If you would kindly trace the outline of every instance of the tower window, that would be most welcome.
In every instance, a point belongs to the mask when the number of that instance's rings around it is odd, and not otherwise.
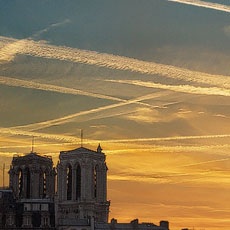
[[[47,197],[46,196],[46,173],[43,173],[42,179],[43,183],[42,182],[43,186],[43,198]]]
[[[19,171],[19,182],[18,186],[19,196],[20,198],[22,196],[23,184],[23,174],[21,168]]]
[[[72,168],[70,164],[67,169],[67,200],[72,200]]]
[[[79,199],[81,196],[81,170],[80,165],[77,166],[76,175],[76,199]]]
[[[26,168],[27,183],[26,186],[26,198],[30,198],[30,188],[31,184],[29,183],[31,183],[30,176],[30,172],[29,168]]]
[[[97,195],[97,180],[98,180],[97,176],[98,170],[97,169],[97,165],[94,169],[94,196],[96,199]]]

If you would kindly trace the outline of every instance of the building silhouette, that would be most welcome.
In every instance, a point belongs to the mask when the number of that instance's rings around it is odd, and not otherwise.
[[[114,219],[108,222],[110,202],[107,199],[107,174],[106,157],[99,144],[97,151],[95,151],[82,147],[73,150],[60,152],[58,163],[56,169],[53,165],[52,158],[39,155],[33,152],[24,156],[14,156],[12,162],[9,172],[10,179],[9,188],[0,190],[0,229],[28,229],[46,229],[69,230],[138,230],[169,230],[169,225],[168,221],[161,221],[159,226],[152,223],[139,223],[137,218],[129,223],[119,223]],[[55,192],[55,183],[57,177],[57,192]]]

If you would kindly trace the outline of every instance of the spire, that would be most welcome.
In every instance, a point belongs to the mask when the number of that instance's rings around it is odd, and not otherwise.
[[[83,147],[83,129],[81,129],[81,147]]]
[[[3,189],[5,186],[5,163],[3,163]]]
[[[100,153],[102,152],[102,147],[101,149],[100,142],[97,148],[97,152]]]
[[[32,148],[31,153],[35,152],[34,151],[34,135],[32,138]]]

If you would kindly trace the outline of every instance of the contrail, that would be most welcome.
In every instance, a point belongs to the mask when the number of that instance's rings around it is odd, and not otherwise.
[[[63,146],[67,145],[68,146],[75,145],[75,143],[71,143],[69,142],[63,143],[63,142],[61,143],[45,143],[47,144],[42,143],[34,144],[34,146],[35,148],[40,147],[58,146]],[[0,149],[4,149],[17,148],[29,148],[32,146],[30,145],[27,144],[23,145],[16,145],[4,146],[0,146]]]
[[[196,180],[202,179],[209,175],[216,173],[216,170],[207,170],[205,171],[201,171],[190,173],[177,172],[161,173],[163,172],[149,174],[137,173],[131,173],[133,174],[127,173],[119,173],[113,174],[108,177],[111,180],[124,180],[135,181],[139,181],[144,182],[142,181],[150,182],[152,181],[165,184],[165,183],[170,184],[179,184]],[[195,177],[195,179],[188,179],[192,177]],[[172,178],[177,178],[179,179],[179,181],[174,179]],[[183,179],[180,179],[178,178],[182,178]]]
[[[230,136],[230,134],[225,134],[221,135],[208,135],[188,136],[184,136],[166,137],[161,137],[145,138],[141,138],[127,139],[103,140],[99,141],[102,143],[122,143],[139,142],[143,142],[160,141],[164,141],[181,140],[199,139],[204,139],[221,138],[229,138]]]
[[[11,127],[11,129],[17,128],[15,129],[21,129],[32,130],[32,131],[41,129],[53,126],[54,125],[58,125],[63,124],[75,118],[80,116],[87,115],[95,113],[100,112],[111,109],[132,104],[135,104],[142,101],[150,99],[156,98],[163,95],[168,95],[168,92],[161,92],[157,93],[154,93],[150,94],[140,97],[134,99],[126,100],[128,101],[118,103],[96,108],[94,109],[83,111],[65,116],[60,118],[55,119],[37,123],[21,126]]]
[[[83,50],[75,48],[66,47],[50,45],[43,42],[37,42],[29,40],[20,40],[14,39],[14,43],[10,38],[0,37],[0,42],[6,43],[6,46],[1,49],[0,52],[1,56],[0,60],[11,61],[13,56],[17,54],[26,55],[45,58],[49,59],[53,59],[73,62],[99,66],[108,68],[116,70],[127,70],[133,72],[137,72],[143,74],[154,75],[158,75],[175,79],[218,86],[230,88],[230,76],[216,75],[194,71],[189,70],[169,65],[160,64],[153,62],[149,62],[127,57],[112,55],[113,54],[100,53],[93,51]]]
[[[63,87],[54,85],[39,83],[31,81],[24,80],[13,78],[8,77],[0,76],[0,84],[6,85],[8,86],[21,87],[25,88],[41,90],[46,91],[56,92],[65,94],[76,95],[82,95],[97,98],[109,100],[118,101],[127,101],[122,99],[110,96],[94,93],[84,91],[72,88]]]
[[[217,3],[207,2],[199,0],[168,0],[168,1],[191,5],[201,7],[212,9],[220,11],[228,12],[229,14],[230,10],[230,6],[228,5],[219,4]]]
[[[227,145],[208,145],[196,146],[178,145],[172,146],[166,145],[168,146],[160,145],[151,145],[151,148],[149,148],[149,145],[144,146],[142,145],[138,148],[131,148],[111,150],[107,150],[106,153],[115,154],[131,153],[135,152],[135,153],[139,152],[141,154],[144,152],[150,153],[155,152],[191,152],[206,151],[209,149],[222,149],[229,148],[230,146],[230,145],[226,144]],[[182,167],[193,166],[200,164],[210,163],[213,161],[206,161],[208,162],[197,163],[193,164],[185,165]],[[225,159],[218,160],[216,161],[223,161],[229,159],[230,159],[230,158],[223,158]]]
[[[64,135],[52,134],[41,133],[29,131],[20,130],[9,128],[0,128],[0,133],[3,134],[18,135],[23,136],[40,137],[38,138],[49,139],[59,141],[61,141],[73,143],[78,143],[80,139],[78,138]]]
[[[144,138],[124,139],[120,139],[100,140],[89,140],[85,139],[84,142],[85,144],[104,143],[130,143],[143,142],[162,141],[183,140],[198,139],[202,139],[223,138],[229,138],[230,134],[225,134],[221,135],[213,135],[193,136],[184,136],[166,137],[162,137]],[[40,137],[38,138],[48,139],[60,141],[74,143],[79,143],[80,139],[75,137],[63,135],[50,134],[34,132],[30,131],[25,131],[16,129],[8,128],[0,128],[0,133],[3,134],[18,135]]]
[[[212,87],[206,87],[208,88],[202,87],[197,87],[189,85],[168,85],[157,83],[151,82],[147,82],[136,80],[105,80],[105,81],[124,84],[134,85],[151,88],[156,88],[160,89],[169,90],[177,92],[193,94],[209,95],[224,96],[230,96],[230,90],[222,88]]]
[[[26,45],[26,41],[35,39],[41,35],[42,34],[49,31],[52,28],[60,26],[71,22],[69,19],[65,19],[64,21],[57,23],[52,24],[45,28],[35,33],[26,39],[16,40],[18,39],[12,39],[10,38],[5,40],[7,45],[0,49],[0,55],[1,53],[0,59],[0,63],[1,61],[5,61],[9,62],[12,61],[15,57],[15,55],[21,51]],[[1,43],[1,38],[0,41]]]
[[[55,85],[40,83],[32,81],[23,80],[15,78],[0,76],[0,84],[4,85],[11,86],[26,88],[40,90],[54,92],[62,93],[63,94],[77,95],[81,95],[102,99],[116,101],[123,102],[127,102],[128,100],[101,94],[84,91],[72,88],[64,87]],[[155,109],[157,106],[150,105],[150,104],[139,101],[137,101],[134,103],[144,106],[149,107]]]
[[[229,156],[228,158],[224,158],[220,159],[207,161],[195,163],[193,164],[188,164],[181,167],[187,167],[196,166],[200,165],[213,163],[226,161],[230,160]]]
[[[161,145],[151,145],[151,149],[149,145],[142,145],[138,147],[130,148],[124,148],[113,150],[107,149],[105,153],[114,155],[118,154],[133,153],[140,153],[140,154],[144,153],[169,152],[167,153],[178,152],[189,152],[206,151],[209,149],[225,149],[230,147],[229,143],[224,145],[204,145],[200,146],[182,145],[169,146],[168,144],[167,146]],[[60,146],[69,146],[78,144],[80,140],[76,139],[79,141],[73,143],[73,142],[51,143],[38,143],[34,145],[35,148],[39,147]],[[179,167],[188,167],[206,164],[225,161],[230,160],[229,156],[228,158],[224,158],[216,160],[205,161],[181,166]],[[0,149],[30,148],[32,146],[27,144],[19,145],[15,144],[17,145],[14,145],[0,146]],[[98,140],[86,140],[87,145],[88,144],[92,144],[97,143],[100,141]],[[65,136],[63,137],[69,140],[69,138]],[[28,133],[21,132],[24,134],[28,135]],[[52,136],[48,139],[53,138]],[[54,136],[55,139],[57,137],[55,136]]]

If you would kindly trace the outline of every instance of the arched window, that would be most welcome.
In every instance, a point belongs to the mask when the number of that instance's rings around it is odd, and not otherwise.
[[[81,169],[80,165],[77,166],[76,175],[76,199],[78,200],[81,196]]]
[[[70,164],[67,168],[67,200],[72,200],[72,168]]]
[[[18,194],[20,198],[22,196],[23,184],[23,174],[21,168],[19,171],[19,175],[18,179],[19,177],[18,181],[19,179],[18,184],[18,189],[19,193]]]
[[[43,191],[43,195],[42,195],[44,199],[46,196],[46,173],[44,172],[43,171],[42,178]]]
[[[97,179],[98,175],[97,176],[98,172],[98,167],[97,165],[94,169],[94,195],[95,199],[97,196],[97,183],[98,177]]]
[[[30,172],[29,168],[26,168],[25,172],[26,172],[27,179],[26,190],[26,197],[27,199],[30,198],[30,191],[31,183],[30,176]]]

